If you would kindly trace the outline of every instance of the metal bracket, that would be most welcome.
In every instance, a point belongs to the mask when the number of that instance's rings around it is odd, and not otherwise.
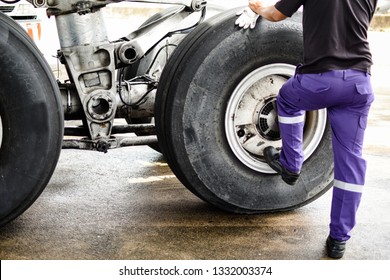
[[[62,0],[26,0],[33,5],[38,8],[47,8],[47,12],[48,16],[55,16],[73,13],[85,14],[92,13],[107,5],[112,3],[125,2],[131,2],[150,3],[163,4],[182,5],[187,7],[195,11],[199,11],[206,5],[206,1],[202,0],[126,0]]]
[[[153,135],[151,136],[144,136],[122,137],[114,137],[106,140],[100,140],[78,139],[64,139],[62,147],[64,149],[75,149],[97,151],[107,153],[109,149],[113,149],[123,147],[149,145],[158,143],[157,136]]]
[[[177,29],[181,22],[193,12],[180,5],[178,8],[158,19],[131,33],[123,39],[127,40],[121,43],[116,46],[116,53],[122,63],[129,64],[134,63],[144,56],[155,44],[171,32]]]

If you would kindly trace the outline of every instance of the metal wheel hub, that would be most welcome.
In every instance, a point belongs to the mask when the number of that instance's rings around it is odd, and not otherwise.
[[[278,124],[276,104],[276,99],[274,98],[270,98],[272,99],[266,101],[264,105],[260,110],[259,115],[258,125],[257,126],[260,133],[263,137],[269,140],[274,140],[276,141],[281,139],[280,136],[280,132]]]
[[[276,98],[280,89],[290,76],[291,77],[295,71],[295,66],[286,64],[270,64],[257,69],[247,75],[238,85],[234,90],[228,103],[225,118],[225,131],[228,142],[233,152],[240,161],[251,169],[263,173],[275,173],[268,165],[265,161],[263,154],[264,147],[272,146],[280,150],[282,146],[281,138],[278,123],[276,103]],[[326,110],[318,110],[320,111],[307,112],[304,131],[303,151],[305,156],[305,161],[316,150],[322,138],[326,124]]]

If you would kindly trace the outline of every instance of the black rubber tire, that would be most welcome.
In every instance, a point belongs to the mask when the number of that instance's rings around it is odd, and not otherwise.
[[[0,75],[0,114],[1,120],[0,175],[0,226],[3,226],[23,213],[39,196],[47,184],[54,170],[60,154],[63,134],[63,115],[59,90],[52,72],[39,50],[21,27],[10,18],[0,12],[0,64],[2,68]]]
[[[201,25],[184,39],[172,56],[163,72],[157,94],[156,105],[156,128],[160,146],[172,171],[188,189],[204,200],[221,209],[237,213],[259,213],[291,210],[302,206],[318,198],[331,187],[333,171],[333,163],[331,143],[331,132],[329,124],[317,149],[304,165],[299,183],[293,187],[285,184],[279,176],[265,174],[252,170],[239,161],[232,151],[226,139],[224,123],[226,107],[232,91],[248,73],[262,66],[274,63],[284,63],[295,65],[302,60],[302,47],[301,16],[295,17],[280,23],[272,23],[260,18],[255,30],[242,30],[234,25],[237,10],[232,10],[220,14]]]

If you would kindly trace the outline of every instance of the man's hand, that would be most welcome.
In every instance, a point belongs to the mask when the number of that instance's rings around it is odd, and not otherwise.
[[[283,20],[287,17],[282,13],[278,10],[275,7],[271,2],[275,2],[276,1],[262,0],[249,0],[249,2],[248,7],[255,13],[270,21],[275,22],[277,22]]]
[[[255,0],[249,0],[249,4],[248,5],[251,10],[258,14],[260,14],[263,8],[267,6],[267,5],[264,4],[263,1]]]
[[[257,19],[258,19],[259,15],[254,12],[248,7],[245,8],[245,9],[237,13],[237,16],[239,16],[236,21],[235,24],[242,28],[247,29],[249,26],[252,30],[255,27]]]

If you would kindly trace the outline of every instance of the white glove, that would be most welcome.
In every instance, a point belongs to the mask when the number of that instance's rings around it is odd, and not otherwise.
[[[247,29],[249,26],[252,30],[255,26],[259,15],[257,14],[248,7],[245,8],[245,9],[237,13],[236,15],[239,16],[235,22],[235,24],[244,29]]]

